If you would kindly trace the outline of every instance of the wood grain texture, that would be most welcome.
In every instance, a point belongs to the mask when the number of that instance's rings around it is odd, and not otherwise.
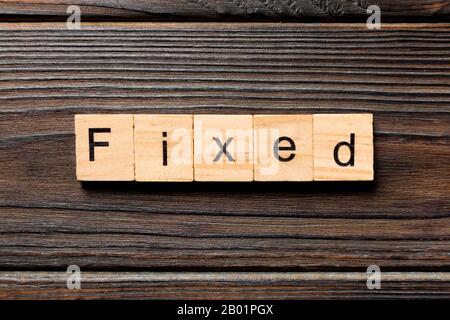
[[[69,264],[76,264],[86,271],[149,271],[364,271],[370,264],[377,264],[385,271],[450,271],[450,172],[450,24],[386,25],[382,31],[370,32],[360,25],[244,24],[147,24],[89,25],[82,31],[67,31],[62,24],[1,24],[0,34],[0,270],[64,270]],[[290,183],[232,184],[78,183],[75,177],[74,113],[310,114],[325,113],[373,113],[375,130],[375,181],[371,183]],[[310,297],[318,285],[317,296],[337,296],[342,292],[332,280],[304,287],[284,287],[278,291],[277,283],[252,285],[239,297],[273,296],[282,291],[280,297]],[[448,282],[430,283],[416,282],[411,285],[395,283],[392,294],[405,297],[425,294],[448,295]],[[217,283],[202,282],[199,289],[225,297],[237,297],[241,282],[229,288]],[[184,284],[176,293],[170,283],[147,296],[174,297],[191,292]],[[371,294],[350,283],[346,288],[357,296]],[[132,297],[138,294],[134,286],[121,287]],[[87,296],[101,296],[94,288]]]
[[[275,300],[290,299],[316,299],[320,298],[337,299],[378,299],[401,298],[405,299],[446,298],[450,295],[450,273],[422,273],[418,272],[400,273],[385,273],[382,277],[382,286],[380,290],[367,290],[365,273],[350,272],[340,273],[332,273],[328,272],[314,273],[285,272],[281,273],[267,272],[263,273],[251,272],[202,273],[192,272],[87,272],[81,274],[81,290],[70,290],[66,288],[67,274],[63,272],[0,272],[0,299],[131,299],[137,297],[144,299],[248,299],[271,299]]]
[[[367,7],[373,4],[380,6],[384,18],[389,19],[397,16],[401,20],[423,17],[433,17],[433,19],[448,19],[450,12],[450,1],[446,0],[355,0],[289,0],[285,1],[277,0],[199,0],[151,0],[139,1],[127,0],[123,1],[103,0],[1,0],[0,4],[0,14],[4,20],[14,17],[18,20],[23,20],[51,18],[65,20],[67,16],[66,10],[69,5],[80,5],[84,20],[100,19],[107,20],[126,20],[130,21],[143,20],[150,20],[154,21],[187,19],[192,20],[214,20],[218,21],[244,19],[300,20],[313,17],[340,20],[355,18],[363,22],[367,16]]]

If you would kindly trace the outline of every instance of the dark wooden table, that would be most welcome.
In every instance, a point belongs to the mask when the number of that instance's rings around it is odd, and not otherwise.
[[[349,298],[385,298],[450,297],[450,23],[383,24],[382,31],[369,31],[364,24],[234,23],[85,23],[81,31],[65,29],[65,23],[0,23],[0,298]],[[326,113],[373,112],[375,121],[375,182],[369,183],[199,183],[179,184],[125,183],[84,183],[76,182],[73,117],[76,113],[232,113],[243,114]],[[66,289],[66,267],[77,264],[82,270],[82,290]],[[382,290],[367,290],[366,267],[377,264],[382,270]],[[19,6],[29,1],[6,1],[6,6]]]
[[[115,1],[108,0],[0,0],[0,16],[4,20],[31,20],[66,21],[68,5],[78,5],[83,13],[83,19],[107,21],[160,21],[164,20],[193,21],[255,21],[259,20],[274,21],[333,21],[337,22],[348,21],[365,21],[367,17],[367,8],[371,5],[378,5],[382,11],[383,21],[396,21],[400,22],[409,21],[427,20],[432,22],[441,21],[448,21],[450,13],[450,0],[147,0],[143,1],[125,0]]]

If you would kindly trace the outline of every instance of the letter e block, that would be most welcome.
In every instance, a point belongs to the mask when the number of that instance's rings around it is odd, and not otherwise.
[[[76,169],[77,179],[81,181],[134,181],[134,150],[133,127],[133,115],[112,114],[97,114],[95,115],[75,115],[75,122],[76,146]]]
[[[249,115],[194,115],[194,179],[197,181],[221,181],[225,182],[242,181],[253,181],[253,116]]]
[[[321,114],[319,115],[314,115],[314,180],[319,181],[372,181],[374,177],[373,162],[374,164],[373,137],[373,114]]]
[[[254,115],[254,135],[255,147],[254,145],[255,160],[254,173],[256,181],[313,181],[313,119],[312,115]]]
[[[143,182],[193,182],[193,115],[134,115],[135,127],[135,180]]]

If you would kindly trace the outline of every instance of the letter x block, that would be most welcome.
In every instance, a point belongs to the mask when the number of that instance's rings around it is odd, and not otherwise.
[[[255,181],[313,181],[313,115],[254,115],[255,167]]]
[[[75,119],[77,179],[81,181],[134,181],[134,150],[133,127],[133,115],[96,114],[98,115],[76,115]]]
[[[194,180],[199,181],[253,181],[253,116],[249,115],[194,115]]]
[[[143,182],[186,182],[193,181],[193,115],[134,115],[135,127],[135,180]]]
[[[314,116],[314,180],[319,181],[370,181],[374,179],[374,170],[373,165],[374,161],[373,140],[373,116],[369,114],[320,114]]]

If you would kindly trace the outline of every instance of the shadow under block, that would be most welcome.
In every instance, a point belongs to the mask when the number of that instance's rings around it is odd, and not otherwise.
[[[135,180],[142,182],[188,182],[193,181],[193,115],[134,115],[135,135]]]
[[[97,115],[75,115],[75,122],[76,146],[76,171],[77,179],[81,181],[134,181],[134,144],[133,115],[95,114]]]
[[[194,181],[221,181],[226,182],[253,181],[253,115],[194,115]]]
[[[255,161],[254,170],[254,175],[255,181],[313,181],[313,115],[254,115],[254,157]]]
[[[372,181],[374,178],[373,123],[373,114],[320,114],[314,116],[314,180],[319,181]]]

